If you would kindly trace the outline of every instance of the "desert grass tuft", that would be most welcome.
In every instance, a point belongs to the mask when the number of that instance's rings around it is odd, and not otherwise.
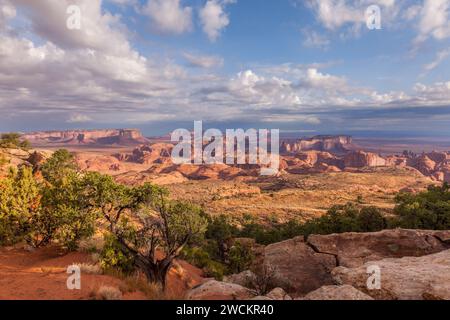
[[[103,300],[121,300],[122,298],[122,292],[118,289],[114,287],[106,286],[101,286],[97,291],[95,295],[96,299]]]

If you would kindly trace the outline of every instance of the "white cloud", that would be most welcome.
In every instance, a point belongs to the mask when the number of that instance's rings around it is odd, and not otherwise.
[[[216,41],[220,35],[223,29],[227,27],[230,22],[228,14],[225,11],[225,7],[227,4],[234,3],[234,0],[208,0],[203,8],[200,9],[199,14],[201,24],[203,30],[212,42]]]
[[[184,68],[163,60],[150,61],[138,52],[132,49],[128,41],[126,32],[121,26],[119,18],[101,10],[100,0],[78,0],[77,4],[82,7],[82,30],[67,30],[65,21],[67,5],[73,2],[68,0],[42,0],[38,3],[28,0],[17,0],[16,5],[23,9],[21,19],[26,20],[30,28],[24,36],[14,33],[9,33],[0,28],[0,107],[2,113],[17,116],[24,113],[49,112],[64,115],[78,113],[82,114],[86,111],[99,114],[106,120],[112,118],[114,113],[132,112],[150,102],[157,109],[163,96],[173,96],[175,101],[179,96],[176,81],[181,81],[185,76]],[[28,34],[39,35],[41,45],[28,39]]]
[[[11,5],[12,4],[7,1],[2,1],[4,2],[0,2],[0,28],[2,29],[6,28],[7,21],[15,17],[16,15],[16,11],[15,7]]]
[[[308,87],[315,88],[319,88],[325,90],[329,90],[339,92],[347,91],[348,87],[347,82],[344,78],[335,76],[328,74],[324,74],[315,68],[307,69],[305,77],[300,81],[301,85]]]
[[[317,125],[321,123],[321,121],[317,116],[311,115],[288,114],[270,114],[272,115],[265,116],[261,118],[262,123],[263,122],[267,122],[268,123],[273,122],[290,123],[288,122],[304,123],[313,125]]]
[[[65,122],[70,123],[84,123],[92,121],[92,120],[89,116],[85,115],[78,114],[74,114],[70,116],[70,118]]]
[[[440,65],[450,54],[450,48],[447,49],[443,50],[442,50],[437,53],[435,59],[430,63],[424,66],[424,68],[426,71],[430,71],[434,69]]]
[[[426,85],[421,83],[416,84],[414,88],[416,94],[415,98],[418,104],[425,105],[441,105],[450,104],[450,81],[445,82],[438,82],[430,85]]]
[[[380,105],[387,104],[409,100],[411,98],[403,92],[392,92],[381,94],[375,91],[370,95],[370,96],[374,102]]]
[[[409,21],[414,19],[419,16],[422,6],[420,5],[412,5],[405,10],[403,14],[403,18]]]
[[[431,37],[438,40],[442,40],[450,37],[450,0],[424,0],[424,3],[420,12],[420,18],[418,28],[419,33],[415,40],[415,44],[419,44]]]
[[[328,39],[324,36],[313,30],[303,30],[304,38],[305,36],[303,43],[304,46],[310,48],[321,48],[323,49],[327,48],[330,44],[330,40]]]
[[[190,53],[184,53],[183,56],[186,59],[190,66],[204,68],[210,68],[219,67],[223,66],[224,60],[223,58],[217,56],[197,55]]]
[[[377,5],[381,7],[382,11],[382,27],[385,27],[394,21],[397,17],[400,9],[399,6],[395,0],[354,0],[350,1],[346,0],[307,0],[306,5],[314,11],[317,20],[326,28],[332,31],[336,31],[343,27],[347,26],[350,28],[347,32],[353,35],[357,35],[366,23],[365,11],[371,5]],[[346,37],[349,35],[343,35]]]
[[[137,4],[137,0],[106,0],[108,1],[116,4],[125,6],[128,5],[133,5]]]
[[[147,4],[143,9],[143,13],[149,16],[152,20],[152,24],[155,30],[162,33],[177,34],[182,34],[191,31],[193,27],[192,18],[192,8],[187,6],[185,7],[181,6],[180,0],[148,0]]]
[[[90,0],[92,1],[80,0],[75,1],[69,0],[15,0],[15,4],[24,9],[31,23],[32,31],[41,37],[48,40],[64,49],[90,49],[116,55],[128,55],[131,50],[124,31],[125,26],[120,23],[120,16],[110,14],[109,12],[102,12],[101,4],[102,0]],[[66,26],[66,21],[69,16],[66,11],[69,5],[75,4],[81,8],[81,30],[69,30]]]

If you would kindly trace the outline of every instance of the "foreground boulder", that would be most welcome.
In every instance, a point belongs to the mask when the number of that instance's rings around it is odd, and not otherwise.
[[[369,261],[374,261],[386,258],[398,258],[408,256],[418,257],[443,251],[450,248],[448,241],[450,237],[450,231],[429,231],[415,230],[396,229],[392,230],[385,230],[380,232],[364,233],[349,233],[326,235],[312,235],[308,237],[307,242],[318,252],[333,255],[337,258],[339,266],[350,267],[357,267]]]
[[[374,300],[373,298],[366,294],[349,285],[344,285],[342,286],[324,286],[308,294],[300,300]]]
[[[231,283],[227,283],[214,280],[211,280],[203,284],[194,288],[188,293],[186,298],[189,300],[248,300],[253,298],[257,295],[255,292],[242,286],[235,284]]]
[[[360,267],[352,268],[339,267],[332,271],[334,280],[339,284],[345,284],[350,285],[366,293],[376,299],[383,300],[421,300],[425,299],[450,300],[450,249],[442,252],[426,256],[418,257],[391,258],[367,263]],[[380,290],[368,290],[367,285],[368,276],[367,268],[374,265],[379,267],[381,272]]]
[[[281,288],[276,288],[274,289],[266,295],[266,297],[272,300],[292,300],[292,298]]]
[[[238,274],[234,274],[229,276],[224,277],[223,281],[228,283],[232,283],[240,285],[245,287],[249,285],[252,281],[254,282],[256,278],[256,275],[251,271],[249,269]]]
[[[333,255],[317,253],[305,242],[303,237],[298,237],[293,239],[267,246],[264,251],[264,263],[275,271],[275,284],[290,293],[294,292],[304,294],[328,284],[332,284],[332,278],[330,273],[336,266],[336,260]]]

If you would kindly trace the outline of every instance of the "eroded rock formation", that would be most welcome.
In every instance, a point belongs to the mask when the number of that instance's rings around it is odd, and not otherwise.
[[[132,144],[140,144],[148,142],[148,140],[142,136],[141,132],[136,129],[106,129],[104,130],[78,130],[56,131],[49,131],[35,132],[24,134],[23,138],[30,141],[33,145],[54,144],[62,144],[75,145],[79,144],[84,145],[94,144],[105,145],[121,144],[125,145]]]
[[[306,138],[295,140],[284,140],[281,145],[280,152],[284,154],[291,154],[300,152],[305,151],[309,151],[313,150],[318,151],[326,151],[336,153],[343,153],[347,151],[352,143],[352,138],[348,136],[317,136],[310,138]]]

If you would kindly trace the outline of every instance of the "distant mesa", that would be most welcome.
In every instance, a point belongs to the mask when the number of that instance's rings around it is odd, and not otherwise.
[[[337,154],[345,153],[352,149],[352,137],[348,136],[315,136],[311,138],[306,138],[287,140],[282,141],[280,151],[283,154],[295,154],[300,152],[309,151],[323,151],[332,153]]]
[[[136,129],[106,129],[104,130],[78,130],[56,131],[45,131],[28,133],[23,135],[23,138],[27,139],[34,145],[49,145],[53,144],[74,145],[135,145],[144,144],[149,142],[148,138],[143,137],[140,131]]]

